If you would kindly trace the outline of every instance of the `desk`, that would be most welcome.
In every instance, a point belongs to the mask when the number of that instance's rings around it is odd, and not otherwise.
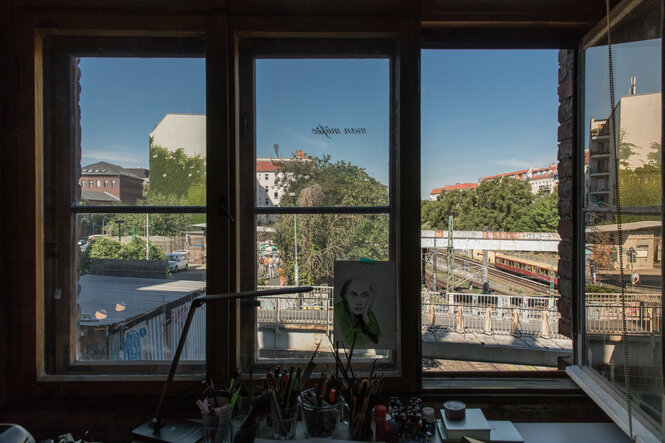
[[[513,423],[523,438],[525,443],[625,443],[629,443],[630,439],[613,423]],[[304,443],[345,442],[348,440],[316,439],[304,439],[304,425],[300,421],[294,443]],[[278,440],[257,438],[256,443],[274,443]],[[438,431],[432,439],[432,443],[442,443]]]
[[[614,423],[513,423],[524,439],[525,443],[537,442],[540,443],[557,443],[561,442],[574,443],[617,443],[630,442],[630,440],[624,432]]]

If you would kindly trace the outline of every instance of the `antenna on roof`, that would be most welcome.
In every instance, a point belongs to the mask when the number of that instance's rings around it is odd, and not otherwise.
[[[274,150],[277,158],[279,158],[279,146],[278,144],[274,144]]]

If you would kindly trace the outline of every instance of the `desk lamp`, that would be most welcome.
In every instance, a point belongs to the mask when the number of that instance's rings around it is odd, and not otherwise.
[[[191,421],[174,419],[164,420],[160,417],[161,409],[168,387],[174,377],[191,323],[196,309],[206,303],[222,300],[230,300],[259,297],[268,297],[287,294],[310,292],[314,288],[310,286],[296,287],[274,289],[259,291],[248,291],[233,293],[204,295],[193,299],[182,331],[168,375],[162,390],[160,398],[153,417],[149,422],[145,423],[132,431],[136,435],[154,441],[186,443],[199,441],[203,436],[200,424]]]

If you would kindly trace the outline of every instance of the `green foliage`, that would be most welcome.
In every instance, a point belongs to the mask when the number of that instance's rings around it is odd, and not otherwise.
[[[205,222],[205,214],[193,214],[171,213],[169,214],[150,214],[147,218],[146,214],[114,214],[106,223],[106,234],[117,236],[119,229],[116,220],[125,220],[121,227],[123,236],[131,234],[133,228],[138,235],[145,235],[146,229],[146,220],[149,219],[149,236],[175,236],[179,235],[184,231],[190,229],[192,224]],[[150,192],[146,198],[137,202],[137,206],[184,206],[189,204],[186,196],[166,195]]]
[[[476,189],[458,190],[442,193],[436,201],[423,203],[421,210],[421,221],[423,229],[448,229],[448,219],[451,214],[454,218],[454,230],[475,230],[533,232],[555,232],[558,225],[558,194],[556,190],[551,194],[542,193],[535,196],[531,193],[531,187],[529,183],[510,178],[483,181]]]
[[[188,156],[182,148],[172,151],[154,144],[151,138],[149,147],[150,163],[150,182],[149,193],[180,197],[184,197],[188,205],[204,205],[206,200],[206,160],[199,155]]]
[[[536,197],[534,203],[523,209],[511,230],[517,232],[556,232],[558,227],[559,220],[558,207],[558,189],[556,188],[550,193],[539,193]]]
[[[80,260],[81,275],[89,272],[91,259],[139,260],[144,260],[146,257],[146,241],[139,238],[133,238],[129,243],[124,243],[105,237],[96,237],[90,240],[90,241],[87,249],[81,253]],[[151,242],[149,243],[149,260],[165,260],[166,256],[161,247]]]
[[[140,260],[145,259],[146,253],[146,241],[137,237],[132,239],[130,242],[123,244],[119,254],[121,259],[130,260]],[[161,248],[150,241],[149,250],[149,260],[166,260],[166,256]]]
[[[634,148],[638,148],[635,144],[631,143],[625,141],[626,131],[621,129],[619,136],[619,147],[617,151],[617,157],[620,165],[626,168],[629,164],[628,159],[634,152]]]
[[[388,257],[388,245],[389,223],[387,215],[334,214],[297,215],[299,283],[303,284],[333,284],[333,266],[335,260],[366,258],[385,261]],[[367,206],[388,205],[388,188],[367,174],[364,169],[344,161],[332,162],[329,156],[307,160],[283,162],[281,183],[285,184],[284,196],[281,200],[281,206],[318,206]],[[273,241],[282,253],[282,266],[286,272],[288,283],[295,282],[294,216],[286,214],[275,221]]]

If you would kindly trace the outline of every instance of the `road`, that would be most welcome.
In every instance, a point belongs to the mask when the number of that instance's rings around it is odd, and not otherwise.
[[[169,278],[176,281],[184,280],[193,281],[206,281],[206,264],[189,264],[187,271],[182,270],[176,273],[172,273]]]

